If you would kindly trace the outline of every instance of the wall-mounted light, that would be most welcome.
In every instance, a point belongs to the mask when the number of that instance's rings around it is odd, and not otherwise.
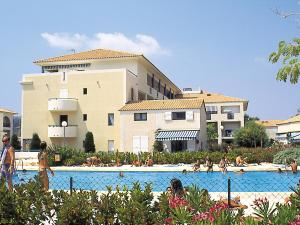
[[[97,85],[100,89],[101,88],[100,83],[101,82],[97,81]]]

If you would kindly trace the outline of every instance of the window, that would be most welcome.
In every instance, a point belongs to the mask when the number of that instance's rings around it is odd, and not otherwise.
[[[217,114],[218,112],[217,106],[206,106],[206,112],[209,114]]]
[[[83,95],[87,95],[87,88],[83,88]]]
[[[171,152],[176,152],[183,151],[187,150],[187,141],[185,140],[180,140],[176,141],[171,141]]]
[[[134,113],[134,121],[147,121],[147,113]]]
[[[186,118],[186,112],[172,112],[172,120],[185,120]]]
[[[62,126],[62,122],[64,121],[67,122],[67,126],[68,124],[68,115],[60,115],[60,126]]]
[[[231,130],[225,130],[225,137],[232,137],[233,135],[233,131]]]
[[[222,106],[221,109],[222,114],[231,113],[229,112],[234,113],[240,113],[240,106]]]
[[[234,119],[234,113],[230,112],[228,112],[227,115],[227,119]]]
[[[210,112],[206,112],[206,118],[207,120],[211,120],[211,113]]]
[[[147,76],[147,85],[152,86],[152,78],[148,73]]]
[[[108,151],[110,152],[114,152],[114,140],[108,140]]]
[[[131,95],[130,98],[131,96],[131,101],[134,101],[134,88],[131,88]]]
[[[83,114],[83,121],[87,121],[87,114]]]
[[[113,126],[114,124],[114,114],[113,113],[109,113],[108,116],[108,126]]]
[[[3,127],[10,127],[11,125],[10,119],[6,116],[4,116],[3,119]]]
[[[158,82],[155,78],[154,81],[154,86],[153,84],[154,87],[153,88],[157,91],[159,91],[159,85],[160,87],[159,82],[159,80]]]

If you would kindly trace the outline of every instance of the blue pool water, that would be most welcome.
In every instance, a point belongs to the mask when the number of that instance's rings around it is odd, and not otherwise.
[[[213,172],[209,173],[203,172],[194,172],[183,174],[180,172],[124,172],[124,177],[119,177],[119,172],[100,172],[56,171],[53,178],[49,173],[50,185],[50,189],[54,189],[58,190],[62,189],[67,190],[70,188],[70,177],[72,177],[74,182],[72,186],[76,189],[93,190],[103,191],[108,186],[112,186],[114,190],[118,184],[119,188],[125,186],[131,188],[134,182],[139,182],[143,187],[147,183],[151,183],[154,191],[165,191],[170,184],[170,179],[177,178],[182,181],[183,186],[190,186],[194,184],[211,192],[227,192],[228,180],[230,176],[231,182],[231,191],[236,192],[289,192],[291,191],[290,187],[296,187],[299,179],[300,181],[300,173],[296,174],[292,174],[291,172],[284,173],[270,172],[247,172],[243,174],[239,174],[234,172],[230,172],[223,174],[220,172]],[[16,183],[26,182],[34,177],[38,173],[35,171],[28,171],[24,173],[22,171],[18,171],[13,180]]]

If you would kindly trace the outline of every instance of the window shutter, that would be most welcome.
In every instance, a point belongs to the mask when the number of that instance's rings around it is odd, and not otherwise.
[[[171,112],[165,112],[165,113],[164,117],[165,115],[165,120],[172,120],[172,116]]]
[[[140,152],[141,146],[140,140],[140,136],[133,136],[133,143],[132,141],[133,145],[133,152],[134,154],[138,154]]]
[[[193,111],[187,111],[186,114],[186,120],[190,121],[193,120],[194,120],[194,115]]]
[[[141,143],[140,141],[141,145],[141,151],[144,152],[148,152],[148,136],[142,136],[140,137],[141,139]]]

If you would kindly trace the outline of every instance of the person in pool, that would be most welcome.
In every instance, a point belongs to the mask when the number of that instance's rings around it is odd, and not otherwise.
[[[49,180],[47,172],[47,168],[51,173],[53,177],[54,176],[54,172],[53,171],[50,167],[48,163],[48,155],[46,151],[47,145],[47,143],[43,141],[42,141],[40,145],[40,151],[38,155],[39,169],[39,177],[44,191],[48,191],[49,189]]]
[[[245,173],[244,169],[240,169],[240,170],[235,173],[244,174]]]
[[[9,136],[5,134],[2,139],[3,145],[3,150],[1,154],[0,161],[1,159],[1,177],[2,181],[4,178],[6,182],[7,182],[9,190],[12,191],[13,187],[12,182],[12,176],[14,169],[15,157],[15,153],[14,149],[10,144],[10,140]]]

